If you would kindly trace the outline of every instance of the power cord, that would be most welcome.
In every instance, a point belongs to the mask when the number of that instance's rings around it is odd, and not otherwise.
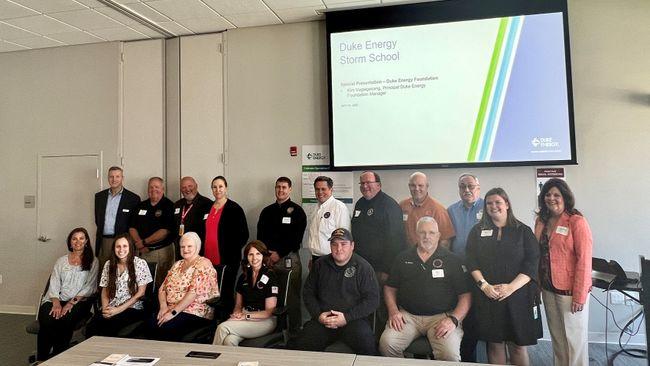
[[[609,308],[607,299],[609,298],[609,294],[615,280],[612,280],[604,291],[606,295],[605,305],[591,293],[590,296],[597,302],[606,309],[605,320],[605,354],[608,365],[613,366],[614,359],[618,356],[623,353],[635,358],[646,358],[647,352],[646,350],[635,348],[625,348],[631,339],[631,337],[638,333],[645,317],[643,309],[639,310],[622,328],[617,321],[614,312]],[[618,342],[620,350],[613,354],[611,360],[610,360],[608,352],[608,321],[609,317],[607,313],[611,314],[614,324],[620,331]],[[636,331],[629,327],[641,316],[641,320],[637,326]],[[624,346],[622,342],[623,333],[629,336]]]

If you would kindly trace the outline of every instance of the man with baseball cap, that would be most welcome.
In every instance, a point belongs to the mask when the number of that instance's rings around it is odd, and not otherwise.
[[[379,303],[379,290],[374,270],[368,262],[354,252],[354,240],[349,230],[345,228],[336,228],[329,238],[331,253],[314,262],[304,286],[303,299],[306,307],[312,318],[306,323],[301,333],[289,343],[289,348],[312,351],[323,351],[329,345],[339,340],[351,348],[356,354],[371,355],[377,354],[375,339],[368,316],[375,311]]]

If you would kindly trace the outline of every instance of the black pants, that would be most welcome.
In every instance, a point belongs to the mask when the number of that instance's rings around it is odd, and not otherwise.
[[[339,340],[351,348],[356,354],[367,355],[377,355],[377,349],[374,335],[370,325],[366,319],[361,319],[349,322],[346,326],[336,329],[327,328],[317,321],[312,319],[305,324],[301,333],[289,343],[288,348],[293,349],[311,351],[321,351],[325,350],[327,346]]]
[[[197,328],[200,328],[210,324],[211,320],[183,312],[180,312],[173,318],[160,326],[157,325],[157,314],[153,314],[149,320],[148,331],[148,339],[167,341],[181,341],[184,336]]]
[[[137,322],[145,320],[145,311],[132,308],[128,308],[122,312],[110,318],[104,318],[100,312],[95,315],[92,322],[88,325],[86,335],[89,337],[95,335],[114,337],[119,335],[119,332],[126,327]]]
[[[56,319],[49,314],[53,306],[52,302],[48,301],[40,306],[38,318],[39,322],[39,332],[37,336],[37,360],[43,361],[64,351],[69,348],[69,344],[76,325],[83,319],[89,315],[91,307],[91,301],[82,301],[73,306],[71,310],[63,317]],[[61,301],[62,308],[67,302]]]

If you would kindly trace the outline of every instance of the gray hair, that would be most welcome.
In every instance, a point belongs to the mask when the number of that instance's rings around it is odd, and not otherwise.
[[[478,177],[472,174],[468,173],[464,173],[459,176],[458,180],[459,184],[461,180],[465,177],[470,177],[474,179],[476,183],[476,184],[480,185],[480,183]]]
[[[417,232],[422,223],[433,223],[437,228],[438,224],[437,222],[433,217],[429,216],[423,216],[417,221],[416,226],[416,230]]]
[[[184,240],[191,240],[195,245],[197,249],[197,253],[199,253],[202,245],[201,240],[198,234],[194,232],[188,232],[183,235],[182,236],[179,242],[179,243],[183,241]]]
[[[409,182],[411,182],[415,177],[420,176],[424,177],[426,181],[427,184],[429,184],[429,181],[427,175],[419,171],[417,171],[413,173],[409,176]]]

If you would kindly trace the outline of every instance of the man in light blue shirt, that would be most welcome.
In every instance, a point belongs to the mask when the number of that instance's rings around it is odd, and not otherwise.
[[[483,200],[480,196],[480,186],[478,178],[473,175],[465,173],[460,176],[458,182],[459,193],[461,200],[449,206],[447,210],[454,228],[456,234],[451,243],[451,250],[464,260],[468,234],[475,224],[477,224],[483,215]]]
[[[458,181],[459,195],[461,200],[448,207],[448,212],[456,234],[451,243],[451,250],[460,257],[464,262],[468,235],[470,231],[480,220],[483,214],[484,201],[480,196],[480,187],[479,180],[475,175],[464,173],[459,177]],[[463,323],[464,333],[460,349],[461,357],[461,361],[466,362],[476,362],[476,352],[477,340],[474,331],[474,327],[476,321],[472,315],[468,314]],[[472,276],[468,276],[468,283],[473,284]]]

